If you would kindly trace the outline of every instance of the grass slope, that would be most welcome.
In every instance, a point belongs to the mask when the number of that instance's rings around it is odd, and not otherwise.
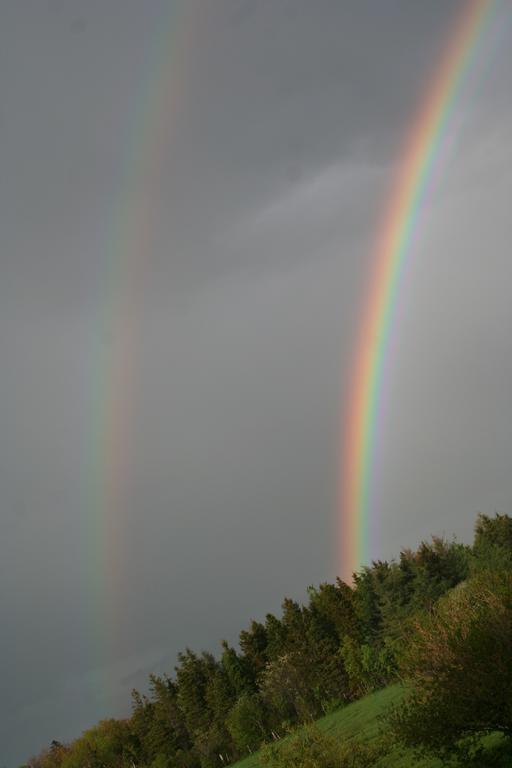
[[[377,737],[380,725],[379,716],[383,714],[389,706],[399,701],[403,693],[400,685],[394,685],[370,695],[318,720],[316,724],[320,729],[330,733],[345,742],[355,737],[362,740],[372,741]],[[443,763],[435,758],[417,758],[411,751],[398,747],[377,762],[375,767],[382,768],[442,768]],[[232,768],[262,768],[256,753],[236,763]],[[487,742],[491,748],[496,745],[496,739],[489,737]],[[495,766],[506,766],[510,763],[497,761]]]

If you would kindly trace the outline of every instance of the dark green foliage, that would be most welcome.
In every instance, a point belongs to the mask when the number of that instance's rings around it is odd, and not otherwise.
[[[268,613],[263,624],[255,621],[240,633],[239,650],[223,642],[220,658],[187,650],[179,655],[175,678],[151,676],[148,695],[133,693],[133,715],[127,720],[105,720],[68,746],[56,742],[29,763],[34,768],[207,768],[220,768],[306,723],[398,679],[398,669],[411,687],[407,699],[392,715],[395,735],[417,749],[464,750],[466,765],[478,765],[473,736],[498,731],[508,737],[512,731],[512,518],[504,515],[478,517],[473,548],[438,538],[422,543],[416,551],[402,550],[398,562],[375,562],[356,573],[352,587],[340,581],[309,588],[306,606],[285,597],[280,618]],[[353,743],[349,752],[308,730],[302,736],[265,750],[268,765],[322,768],[367,765],[372,751]]]
[[[469,549],[457,543],[449,543],[438,537],[433,537],[431,543],[422,542],[417,552],[412,557],[414,575],[413,588],[413,606],[419,609],[428,608],[450,589],[468,577],[469,569]]]
[[[279,629],[281,640],[282,653],[268,662],[260,680],[262,695],[269,708],[271,722],[278,729],[282,729],[284,723],[306,722],[319,716],[329,708],[333,701],[340,702],[346,697],[345,677],[339,649],[339,641],[335,623],[318,609],[319,593],[312,593],[312,607],[301,607],[296,602],[286,599],[283,603],[283,614]]]
[[[354,593],[354,601],[355,611],[358,621],[360,638],[363,642],[372,643],[379,637],[382,624],[382,615],[380,601],[380,593],[379,584],[387,575],[389,568],[388,563],[373,563],[372,567],[365,567],[358,573],[354,575],[355,588]]]
[[[503,570],[512,571],[512,517],[498,514],[493,518],[480,514],[477,519],[475,530],[475,539],[473,549],[472,568],[474,572],[485,570]]]
[[[61,763],[62,768],[102,768],[106,766],[114,768],[124,768],[134,761],[134,754],[129,721],[109,719],[101,722],[96,726],[88,730],[77,740],[73,744]]]
[[[394,711],[391,720],[395,733],[408,744],[441,752],[457,749],[467,739],[487,733],[499,732],[508,737],[512,736],[512,574],[486,572],[459,586],[440,601],[432,612],[417,619],[401,664],[403,675],[413,687],[404,703]]]
[[[142,696],[137,692],[133,691],[133,712],[131,720],[131,729],[136,741],[138,749],[138,757],[140,761],[150,762],[153,757],[159,755],[169,761],[175,757],[177,753],[189,750],[191,746],[183,715],[178,705],[176,684],[169,677],[161,678],[152,675],[150,679],[151,699]]]
[[[179,663],[176,669],[177,695],[177,701],[188,733],[193,739],[199,734],[207,730],[210,722],[209,711],[206,695],[209,680],[217,671],[217,663],[211,654],[204,653],[199,656],[189,649],[178,655]]]
[[[286,634],[285,629],[281,621],[272,614],[267,614],[265,624],[265,632],[267,640],[266,651],[267,662],[278,658],[286,650]]]
[[[267,723],[267,714],[263,700],[259,694],[242,694],[234,705],[227,718],[226,724],[236,749],[239,754],[249,753],[257,749],[265,738],[270,735]]]
[[[256,692],[256,673],[249,658],[239,654],[225,642],[222,643],[223,651],[221,661],[222,668],[227,678],[234,697],[238,698],[244,694],[250,694]]]
[[[346,636],[341,648],[341,655],[349,684],[352,698],[358,698],[386,685],[395,675],[396,670],[395,657],[395,650],[393,646],[393,640],[386,638],[382,644],[372,645],[365,643],[359,645],[353,638]]]
[[[263,624],[253,621],[249,630],[243,630],[240,634],[239,643],[244,656],[252,671],[253,676],[256,681],[265,668],[268,658],[267,650],[268,642],[267,630]]]

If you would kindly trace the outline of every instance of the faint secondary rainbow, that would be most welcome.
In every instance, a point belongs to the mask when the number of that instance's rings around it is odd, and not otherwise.
[[[470,69],[478,41],[487,25],[495,0],[468,0],[458,17],[441,60],[428,84],[407,136],[398,166],[398,170],[375,242],[372,260],[373,266],[356,344],[347,402],[343,410],[341,486],[339,495],[340,513],[339,569],[341,577],[350,584],[353,572],[369,560],[369,532],[370,518],[374,513],[371,496],[377,434],[382,403],[384,366],[388,353],[398,292],[412,241],[415,235],[422,207],[449,124],[456,98]]]
[[[184,85],[184,67],[195,30],[195,14],[188,5],[164,3],[147,41],[140,41],[140,76],[133,86],[133,108],[126,120],[127,131],[119,140],[124,145],[117,184],[106,214],[105,234],[101,239],[97,270],[98,296],[89,352],[90,378],[87,389],[87,428],[83,474],[84,595],[90,628],[89,650],[94,664],[109,664],[117,645],[121,619],[127,597],[122,589],[128,555],[126,551],[126,514],[130,507],[132,472],[133,427],[136,396],[138,330],[143,281],[151,251],[160,195],[162,169],[169,167],[169,155],[181,105]]]

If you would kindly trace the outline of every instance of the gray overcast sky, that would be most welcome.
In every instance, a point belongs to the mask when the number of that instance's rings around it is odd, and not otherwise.
[[[150,671],[172,670],[176,652],[185,647],[216,649],[223,636],[232,641],[249,620],[277,610],[284,594],[302,599],[307,586],[336,576],[335,511],[339,422],[376,225],[395,171],[398,148],[455,18],[467,3],[457,0],[203,0],[171,5],[163,0],[4,0],[0,5],[0,275],[0,420],[1,536],[0,541],[1,663],[0,763],[11,767],[55,738],[68,740],[103,716],[127,713],[131,687],[143,687]],[[511,512],[512,490],[512,323],[510,233],[512,103],[512,4],[497,3],[498,31],[482,41],[480,83],[455,105],[460,132],[437,179],[408,272],[397,315],[375,489],[380,504],[376,555],[387,558],[435,533],[469,540],[476,512]],[[109,341],[99,313],[116,208],[127,194],[152,208],[151,228],[132,300],[131,382],[122,382],[129,461],[113,545],[102,545],[86,492],[96,358]],[[173,105],[156,156],[158,175],[143,190],[127,148],[141,116],[154,53],[163,23],[169,26],[170,64],[178,72],[162,79],[160,88]],[[91,577],[101,546],[116,559],[117,584],[111,618],[102,615]]]

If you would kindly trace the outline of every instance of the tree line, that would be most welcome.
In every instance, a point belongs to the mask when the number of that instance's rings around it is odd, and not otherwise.
[[[478,516],[472,547],[437,537],[413,550],[403,550],[396,561],[376,561],[355,573],[352,586],[340,581],[309,588],[305,605],[285,597],[280,617],[270,614],[241,631],[237,648],[223,642],[219,655],[187,649],[180,654],[173,674],[149,677],[149,694],[133,691],[131,717],[103,720],[69,745],[56,741],[26,764],[31,768],[221,768],[282,737],[298,725],[304,724],[399,679],[406,682],[408,694],[391,714],[388,725],[397,739],[417,747],[447,752],[476,735],[498,731],[508,738],[512,733],[512,518],[506,515]]]

